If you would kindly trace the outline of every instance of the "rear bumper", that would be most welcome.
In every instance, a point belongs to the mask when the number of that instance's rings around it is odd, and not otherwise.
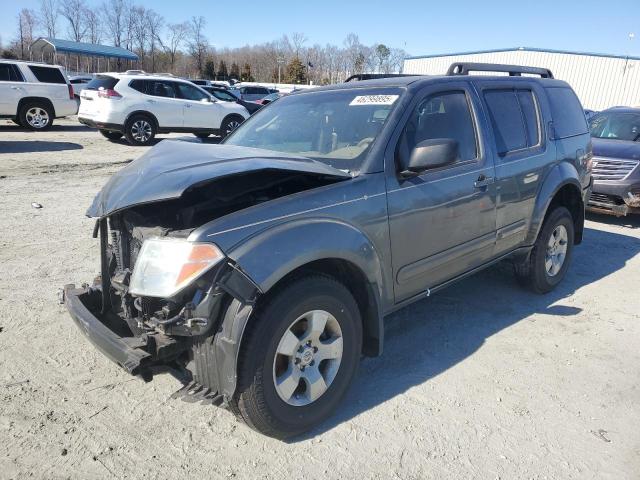
[[[112,123],[108,123],[97,121],[84,117],[79,116],[78,121],[82,124],[88,126],[92,128],[96,128],[101,130],[116,131],[124,134],[124,126],[119,124]]]
[[[54,100],[54,105],[55,113],[56,117],[63,117],[77,115],[79,106],[78,103],[75,99],[68,99],[64,100]]]
[[[108,326],[108,320],[99,316],[102,295],[100,289],[92,287],[78,288],[71,284],[65,286],[63,290],[63,301],[76,325],[95,347],[110,359],[132,375],[141,375],[145,377],[150,375],[150,367],[161,365],[168,365],[188,347],[168,337],[157,338],[153,335],[145,335],[138,337],[121,335]],[[125,322],[121,320],[122,324],[122,331],[128,329]]]

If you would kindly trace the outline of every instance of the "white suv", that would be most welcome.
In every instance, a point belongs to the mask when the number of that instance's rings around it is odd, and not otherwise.
[[[78,104],[74,98],[73,90],[66,76],[62,67],[34,62],[27,62],[1,59],[0,64],[0,118],[9,118],[19,125],[32,130],[44,130],[50,128],[53,123],[54,118],[75,115],[78,109]]]
[[[188,81],[173,77],[150,75],[142,73],[109,73],[97,75],[81,92],[81,102],[78,118],[81,123],[98,129],[107,138],[113,140],[118,139],[124,135],[129,143],[136,145],[148,145],[157,133],[180,132],[194,133],[197,137],[204,138],[211,134],[226,136],[249,116],[249,112],[240,104],[228,102],[219,102],[204,90]]]

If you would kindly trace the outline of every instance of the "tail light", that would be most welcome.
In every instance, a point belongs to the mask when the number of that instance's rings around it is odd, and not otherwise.
[[[69,98],[70,100],[74,100],[74,92],[73,88],[71,84],[68,84],[68,88]]]
[[[122,96],[116,91],[112,89],[101,89],[97,91],[100,98],[117,99],[122,98]]]

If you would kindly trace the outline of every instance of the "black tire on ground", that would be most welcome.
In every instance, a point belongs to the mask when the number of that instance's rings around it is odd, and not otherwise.
[[[238,360],[238,388],[229,405],[238,418],[259,432],[277,438],[286,438],[305,432],[318,424],[332,414],[345,394],[357,370],[361,353],[362,339],[362,325],[357,303],[345,286],[330,277],[321,274],[300,278],[280,288],[258,308],[247,329]],[[321,395],[306,405],[293,405],[283,400],[276,389],[275,382],[276,356],[279,362],[283,357],[276,351],[286,332],[291,333],[290,327],[298,318],[316,310],[327,312],[339,323],[342,339],[341,358],[335,376]],[[302,390],[304,395],[308,384],[302,379],[295,391]],[[323,371],[327,364],[318,359],[317,371]],[[304,338],[306,333],[301,333],[299,337]],[[301,352],[302,346],[294,351]]]
[[[18,116],[18,121],[21,126],[30,130],[41,131],[48,130],[53,125],[54,115],[52,108],[48,105],[46,103],[34,101],[28,101],[20,109]]]
[[[565,207],[556,207],[547,217],[539,233],[527,262],[515,265],[515,273],[520,284],[528,287],[539,294],[548,293],[558,285],[564,277],[571,260],[574,241],[574,227],[572,215]],[[546,264],[549,259],[549,245],[552,235],[563,228],[566,233],[566,242],[559,242],[567,247],[560,269],[552,275],[549,272]]]
[[[221,126],[220,130],[220,134],[222,138],[224,138],[233,132],[238,126],[244,122],[244,118],[239,115],[231,115],[224,119]]]
[[[123,133],[115,131],[103,130],[99,130],[101,135],[111,141],[118,140],[123,136]]]
[[[125,138],[131,145],[140,146],[145,146],[151,144],[155,137],[157,130],[154,120],[150,116],[143,114],[136,114],[127,121],[125,127]]]
[[[19,126],[23,126],[22,125],[19,120],[18,118],[12,118],[11,121],[15,124]]]
[[[208,138],[210,134],[209,133],[205,133],[197,132],[199,133],[194,133],[195,136],[201,139],[203,139]]]

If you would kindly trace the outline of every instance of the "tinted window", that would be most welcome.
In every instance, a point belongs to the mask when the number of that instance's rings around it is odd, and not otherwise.
[[[237,97],[225,91],[212,89],[208,90],[214,97],[220,100],[227,101],[236,101]]]
[[[149,84],[147,93],[156,97],[175,98],[176,94],[174,89],[173,82],[163,81],[150,81]]]
[[[405,130],[401,148],[406,148],[406,153],[411,152],[416,145],[425,140],[446,138],[456,140],[458,144],[458,161],[477,159],[477,145],[474,125],[465,92],[451,92],[430,97],[418,104],[411,116]]]
[[[115,87],[119,80],[115,78],[108,76],[98,76],[92,80],[88,83],[86,88],[89,90],[109,89],[113,89]]]
[[[23,81],[22,76],[18,70],[17,66],[13,64],[7,63],[0,63],[0,81]]]
[[[69,81],[71,82],[69,83],[74,84],[80,84],[87,83],[91,80],[87,79],[73,79]]]
[[[562,87],[557,88],[547,88],[546,91],[550,102],[555,138],[564,138],[581,134],[587,133],[588,130],[583,108],[574,92],[570,88]]]
[[[132,80],[129,85],[129,87],[141,93],[146,94],[149,81],[138,79],[136,80]]]
[[[609,112],[605,111],[593,117],[590,121],[590,132],[592,137],[609,139],[613,140],[634,141],[640,140],[640,113],[622,112]]]
[[[30,66],[28,67],[35,76],[38,81],[44,83],[49,83],[66,84],[66,80],[64,76],[61,71],[57,68],[48,67],[40,66]]]
[[[176,82],[175,84],[179,98],[197,101],[210,97],[203,92],[199,89],[189,84]]]
[[[530,90],[518,90],[517,95],[522,112],[527,138],[527,146],[532,147],[538,145],[540,142],[538,112],[534,95]]]
[[[499,155],[504,155],[508,152],[523,149],[527,147],[527,135],[525,129],[523,118],[517,97],[513,90],[494,90],[485,92],[484,96],[487,104],[494,133],[497,150]]]

